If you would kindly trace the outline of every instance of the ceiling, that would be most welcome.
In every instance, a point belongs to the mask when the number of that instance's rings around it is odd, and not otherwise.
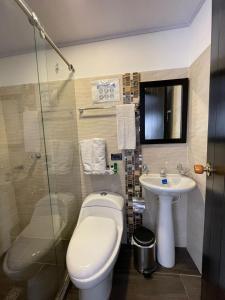
[[[30,7],[35,11],[48,33],[58,46],[72,45],[138,34],[178,28],[189,26],[205,0],[102,0],[48,0],[44,1],[36,0],[26,0]],[[0,0],[0,57],[32,51],[34,47],[32,28],[23,14],[16,5],[13,0]]]

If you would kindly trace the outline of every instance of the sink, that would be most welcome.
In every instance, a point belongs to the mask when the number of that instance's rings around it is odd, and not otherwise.
[[[184,193],[189,192],[195,188],[196,184],[194,180],[186,176],[182,176],[178,174],[169,174],[168,173],[166,177],[162,177],[158,174],[144,174],[140,176],[139,180],[142,186],[146,189],[159,196],[159,209],[158,214],[157,237],[157,259],[159,263],[163,266],[167,268],[172,268],[175,264],[175,252],[174,229],[172,211],[172,202],[174,198]]]
[[[148,190],[149,190],[155,194],[160,195],[165,195],[176,196],[182,193],[188,192],[195,188],[196,184],[194,180],[186,176],[182,176],[178,174],[168,174],[165,178],[160,176],[159,174],[150,174],[146,175],[144,174],[139,179],[142,186]],[[167,179],[167,183],[163,185],[162,181],[163,179]]]

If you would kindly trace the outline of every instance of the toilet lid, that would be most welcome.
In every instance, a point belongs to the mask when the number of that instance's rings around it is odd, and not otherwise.
[[[70,242],[67,254],[67,265],[70,275],[75,278],[80,279],[85,279],[97,273],[104,265],[111,255],[115,246],[117,239],[117,228],[115,223],[112,219],[108,218],[96,217],[91,216],[84,219],[81,223],[76,229],[74,233]]]

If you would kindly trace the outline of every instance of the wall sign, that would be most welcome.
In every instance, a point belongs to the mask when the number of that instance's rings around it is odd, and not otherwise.
[[[119,101],[120,100],[120,96],[119,79],[117,78],[111,78],[113,79],[98,80],[92,81],[92,94],[93,102],[96,103],[104,103],[108,102]]]

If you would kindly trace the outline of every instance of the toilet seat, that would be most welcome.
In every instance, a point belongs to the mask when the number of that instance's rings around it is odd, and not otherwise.
[[[69,251],[71,255],[69,255],[69,266],[70,275],[74,278],[79,280],[86,279],[94,275],[105,265],[112,253],[116,245],[118,232],[116,224],[114,220],[109,218],[89,216],[82,221],[78,226],[75,231],[71,239],[69,248],[70,247]]]

